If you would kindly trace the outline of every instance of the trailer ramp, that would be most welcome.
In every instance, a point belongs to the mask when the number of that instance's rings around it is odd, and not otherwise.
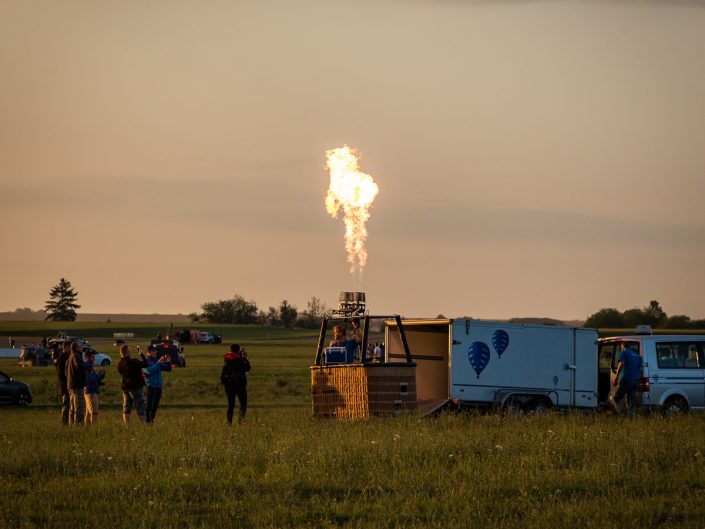
[[[450,399],[437,399],[417,400],[417,412],[420,417],[428,417],[438,413],[447,407],[451,403]]]

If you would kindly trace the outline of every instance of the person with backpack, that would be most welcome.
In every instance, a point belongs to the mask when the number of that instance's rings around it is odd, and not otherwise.
[[[224,386],[228,402],[227,415],[227,424],[232,425],[236,396],[240,403],[239,417],[238,422],[241,423],[245,417],[247,406],[247,380],[246,373],[250,371],[251,367],[247,356],[247,352],[237,344],[230,345],[230,352],[224,355],[224,363],[220,377],[220,381]]]

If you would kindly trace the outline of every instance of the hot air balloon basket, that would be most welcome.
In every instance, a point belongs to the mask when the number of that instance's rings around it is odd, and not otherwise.
[[[391,364],[359,364],[311,366],[313,416],[319,418],[354,419],[367,418],[375,416],[391,416],[406,413],[415,413],[417,408],[415,364],[389,363]]]

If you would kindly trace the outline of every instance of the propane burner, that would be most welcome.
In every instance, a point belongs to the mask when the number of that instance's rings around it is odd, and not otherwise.
[[[351,317],[363,316],[366,312],[365,292],[341,292],[339,298],[339,305],[337,310],[332,310],[333,314],[342,316]]]

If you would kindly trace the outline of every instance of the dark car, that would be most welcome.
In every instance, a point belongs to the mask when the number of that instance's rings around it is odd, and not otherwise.
[[[89,343],[84,339],[80,337],[77,337],[62,335],[56,337],[49,340],[48,345],[49,349],[53,349],[57,347],[57,346],[61,347],[64,342],[68,340],[75,342],[79,344],[83,347],[91,347]]]
[[[160,358],[165,355],[170,355],[172,365],[180,367],[186,367],[186,360],[183,353],[183,349],[176,340],[166,339],[157,339],[151,339],[151,345],[157,349],[157,357]]]
[[[23,382],[17,381],[0,371],[0,403],[5,404],[12,404],[20,406],[26,406],[30,404],[32,400],[32,396],[30,386]]]

